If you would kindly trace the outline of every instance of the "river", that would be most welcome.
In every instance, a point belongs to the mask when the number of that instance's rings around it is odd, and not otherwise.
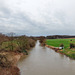
[[[19,63],[17,64],[20,70],[21,74],[22,75],[75,75],[75,60],[69,59],[69,57],[67,57],[64,55],[57,53],[53,50],[49,48],[40,46],[40,45],[39,41],[37,41],[36,45],[30,52],[29,50],[29,55],[19,61]]]

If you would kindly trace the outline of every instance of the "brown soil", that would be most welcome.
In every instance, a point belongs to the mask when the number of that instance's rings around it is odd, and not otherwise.
[[[0,67],[0,75],[20,75],[20,71],[19,68],[15,67],[17,66],[12,66],[14,67],[6,68]]]
[[[64,54],[60,52],[61,51],[63,50],[61,50],[59,51],[59,48],[55,48],[54,46],[45,45],[45,46],[54,50],[56,51],[54,52],[57,52],[61,54]]]
[[[12,64],[11,67],[0,67],[0,75],[20,75],[20,71],[18,67],[16,65],[19,60],[21,57],[22,55],[23,57],[23,53],[19,53],[11,52],[0,52],[1,55],[6,55],[7,58],[11,63]]]

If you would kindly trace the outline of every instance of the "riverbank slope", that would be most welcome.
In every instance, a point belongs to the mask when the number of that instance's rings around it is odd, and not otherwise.
[[[7,60],[11,63],[8,64],[8,62],[7,64],[5,58],[2,59],[3,63],[4,62],[3,66],[0,66],[0,75],[20,75],[20,71],[16,64],[17,64],[17,63],[19,60],[24,54],[22,53],[8,52],[0,52],[0,53],[2,56],[6,56]]]

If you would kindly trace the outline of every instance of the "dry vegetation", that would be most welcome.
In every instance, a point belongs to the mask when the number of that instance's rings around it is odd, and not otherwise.
[[[46,40],[44,36],[41,36],[39,39],[42,46],[45,46],[46,44]]]
[[[19,75],[19,70],[16,66],[16,64],[20,58],[23,54],[26,55],[27,54],[28,56],[28,50],[35,46],[35,42],[36,42],[35,38],[31,38],[26,36],[15,36],[17,37],[13,36],[12,32],[10,35],[12,36],[6,36],[2,34],[0,34],[0,75]]]

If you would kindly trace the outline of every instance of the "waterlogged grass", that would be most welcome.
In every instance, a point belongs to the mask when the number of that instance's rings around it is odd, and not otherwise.
[[[75,43],[75,39],[47,39],[46,44],[51,46],[58,47],[59,47],[62,42],[64,44],[64,48],[63,51],[59,51],[62,53],[63,53],[68,56],[74,59],[75,59],[75,47],[74,49],[70,49],[70,43]]]

